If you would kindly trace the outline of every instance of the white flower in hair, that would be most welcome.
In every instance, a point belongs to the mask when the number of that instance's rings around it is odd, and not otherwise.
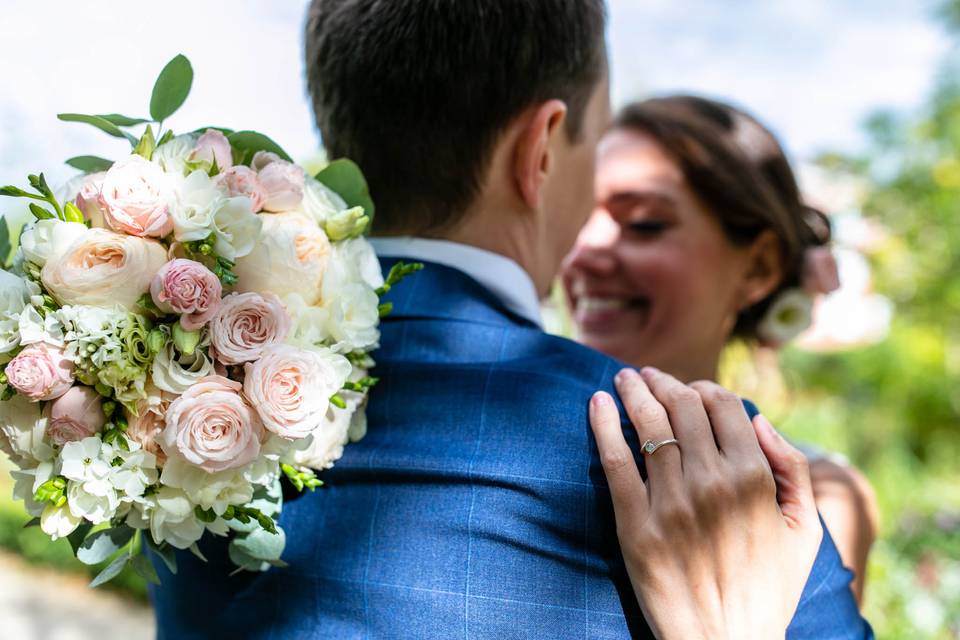
[[[789,289],[782,292],[776,297],[757,327],[757,334],[761,341],[769,346],[777,347],[782,345],[799,335],[811,325],[813,302],[810,296],[800,289]]]

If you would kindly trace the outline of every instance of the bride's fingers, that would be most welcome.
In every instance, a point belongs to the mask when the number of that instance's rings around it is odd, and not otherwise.
[[[739,462],[750,460],[763,459],[755,434],[750,425],[750,420],[739,397],[716,383],[708,381],[696,381],[690,385],[700,396],[707,413],[718,446],[725,456]]]
[[[758,414],[753,420],[753,425],[759,445],[770,466],[777,484],[777,498],[782,513],[792,528],[819,525],[808,462],[805,456],[782,437],[764,416]]]
[[[616,376],[615,385],[630,419],[638,434],[641,445],[648,440],[656,442],[675,438],[666,411],[637,372],[632,369],[623,369]],[[676,445],[665,445],[652,454],[644,454],[650,492],[655,496],[661,492],[668,492],[672,489],[678,489],[682,478],[682,468],[680,450]]]
[[[612,398],[603,391],[594,394],[590,402],[590,422],[597,444],[600,457],[610,490],[619,529],[628,528],[631,524],[641,522],[645,517],[648,507],[648,496],[632,453],[623,435],[619,413]]]
[[[681,444],[682,449],[680,454],[686,473],[702,472],[704,468],[712,468],[719,459],[719,454],[706,410],[697,392],[673,377],[650,367],[645,367],[640,374],[653,394],[667,411],[674,436]]]

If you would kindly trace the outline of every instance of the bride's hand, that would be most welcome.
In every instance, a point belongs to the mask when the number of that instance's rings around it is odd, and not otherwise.
[[[668,375],[648,368],[641,374],[625,368],[616,378],[616,387],[641,442],[676,439],[680,445],[665,445],[646,457],[647,481],[643,481],[622,432],[618,411],[610,395],[598,391],[590,402],[590,418],[615,508],[618,535],[631,582],[647,621],[658,638],[783,638],[796,609],[822,537],[805,456],[788,444],[761,415],[751,424],[738,397],[715,384],[699,382],[686,386]]]

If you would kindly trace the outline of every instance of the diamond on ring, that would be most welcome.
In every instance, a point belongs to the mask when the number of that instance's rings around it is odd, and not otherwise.
[[[670,444],[680,446],[678,441],[672,438],[656,442],[651,440],[646,440],[641,447],[642,452],[650,456],[663,446]]]

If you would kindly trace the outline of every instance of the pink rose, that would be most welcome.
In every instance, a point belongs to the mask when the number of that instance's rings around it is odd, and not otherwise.
[[[219,308],[222,289],[220,279],[201,263],[192,260],[177,258],[163,265],[153,278],[150,287],[151,296],[155,304],[164,312],[181,314],[180,322],[184,329],[191,331],[201,328],[216,312]]]
[[[280,436],[290,439],[298,439],[306,437],[323,424],[329,405],[329,398],[342,388],[352,369],[350,362],[344,356],[328,351],[302,350],[286,344],[265,348],[256,362],[245,364],[244,392],[257,411],[266,429]]]
[[[101,396],[91,387],[78,385],[71,388],[63,395],[52,402],[48,407],[49,412],[46,433],[51,442],[58,446],[62,446],[68,442],[78,441],[94,435],[100,431],[106,422],[106,417],[102,409]]]
[[[262,210],[267,195],[255,171],[243,165],[236,165],[225,170],[216,176],[214,180],[218,187],[226,191],[229,197],[246,196],[251,200],[252,209],[255,213]]]
[[[81,211],[84,215],[85,219],[89,220],[93,227],[103,228],[105,225],[104,211],[100,204],[100,195],[102,183],[107,172],[99,172],[97,173],[88,175],[86,180],[82,185],[75,199],[75,204]]]
[[[62,350],[43,343],[37,343],[27,347],[6,365],[5,371],[9,384],[19,393],[32,401],[51,400],[65,394],[71,387],[74,381],[74,363],[66,358]]]
[[[825,246],[810,247],[805,251],[802,272],[802,287],[808,294],[828,294],[839,288],[840,284],[836,260],[830,248]]]
[[[209,330],[211,345],[215,358],[224,364],[233,365],[256,360],[265,348],[283,342],[290,330],[292,322],[279,298],[271,293],[234,293],[222,299],[220,308],[210,321]]]
[[[231,146],[223,133],[215,129],[207,129],[207,131],[199,137],[193,150],[188,157],[189,162],[207,162],[212,166],[215,162],[218,170],[222,172],[233,165]]]
[[[303,200],[304,188],[304,173],[302,168],[294,164],[281,159],[276,154],[261,151],[254,155],[252,164],[258,171],[258,178],[266,194],[263,209],[272,212],[288,211],[297,208]]]
[[[178,396],[158,389],[153,389],[145,400],[141,400],[137,405],[137,416],[127,411],[128,428],[124,434],[130,439],[140,444],[144,451],[151,453],[156,457],[158,467],[162,467],[165,463],[167,457],[160,445],[160,441],[165,425],[166,416],[170,403]]]
[[[188,462],[201,468],[210,473],[243,466],[254,460],[259,454],[263,427],[256,413],[241,396],[241,384],[220,376],[207,376],[191,387],[182,395],[170,403],[166,417],[166,425],[161,438],[161,445],[168,456],[180,455]]]
[[[117,162],[107,171],[102,183],[99,201],[103,209],[105,220],[112,229],[136,236],[164,237],[173,231],[173,221],[169,213],[169,207],[173,197],[173,190],[169,178],[162,168],[138,155],[132,155],[127,158]]]

